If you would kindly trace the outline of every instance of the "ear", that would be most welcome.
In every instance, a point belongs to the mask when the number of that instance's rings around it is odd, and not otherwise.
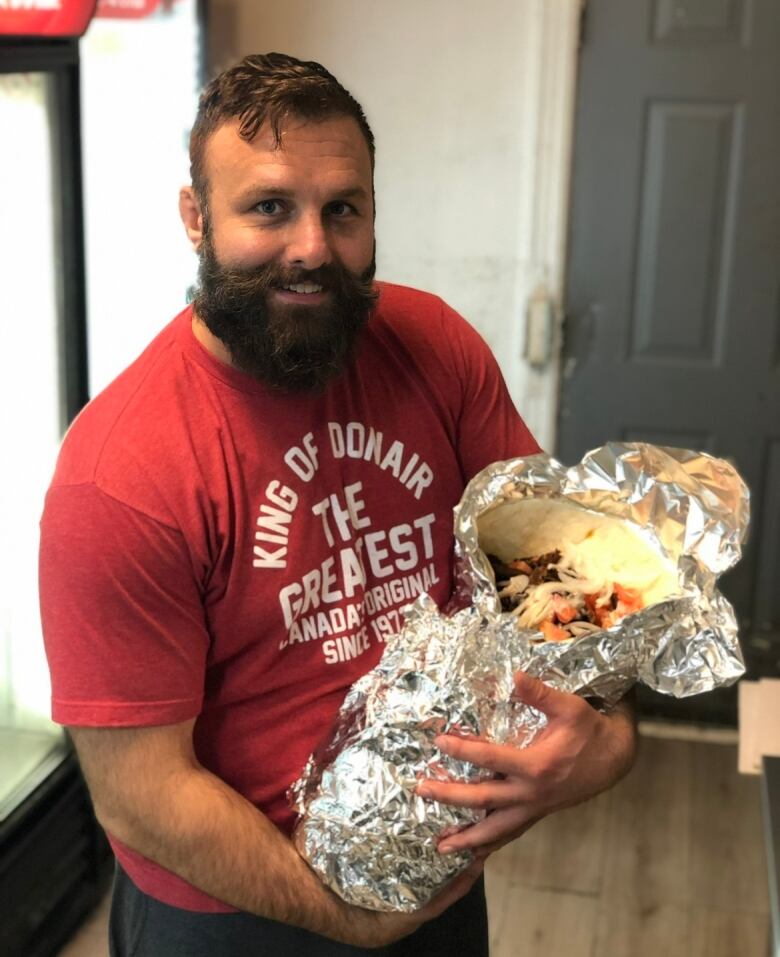
[[[203,218],[199,202],[191,185],[181,188],[179,195],[179,212],[188,237],[195,251],[198,251],[203,239]]]

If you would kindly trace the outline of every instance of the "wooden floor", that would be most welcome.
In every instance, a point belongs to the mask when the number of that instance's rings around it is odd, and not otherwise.
[[[643,738],[636,767],[618,787],[589,803],[548,818],[489,860],[487,871],[492,957],[767,957],[769,936],[769,913],[758,778],[737,775],[735,747],[718,744]]]
[[[492,957],[767,957],[769,924],[758,778],[737,775],[735,745],[644,737],[635,769],[617,788],[589,803],[549,818],[489,860],[487,871]],[[106,957],[106,902],[59,957]]]

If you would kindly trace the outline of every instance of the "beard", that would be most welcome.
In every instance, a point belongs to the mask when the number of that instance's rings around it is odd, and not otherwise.
[[[322,392],[329,381],[344,369],[354,353],[359,334],[367,323],[378,296],[374,283],[375,258],[361,275],[355,276],[339,264],[326,264],[314,270],[293,269],[270,263],[247,270],[223,266],[217,259],[210,236],[206,234],[201,245],[197,292],[194,301],[196,315],[226,347],[235,366],[242,371],[276,389],[289,392]],[[273,301],[273,291],[287,285],[306,281],[321,285],[329,298],[322,304],[290,304]]]

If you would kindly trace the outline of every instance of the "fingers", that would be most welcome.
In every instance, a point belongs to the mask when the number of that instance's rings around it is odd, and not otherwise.
[[[548,793],[561,779],[567,777],[571,761],[570,751],[576,751],[564,726],[555,736],[522,749],[509,745],[497,745],[475,738],[467,739],[451,736],[437,736],[436,745],[442,752],[495,773],[498,777],[492,780],[477,782],[444,781],[431,778],[420,781],[416,790],[422,797],[443,803],[479,809],[491,810],[519,803],[542,803],[547,799]]]
[[[513,697],[543,713],[549,718],[571,718],[580,713],[582,705],[587,706],[581,697],[555,689],[522,671],[517,671],[514,676],[515,686]]]
[[[414,932],[420,925],[440,915],[466,894],[484,870],[484,859],[475,859],[468,868],[458,875],[423,907],[413,913],[368,911],[362,908],[345,905],[349,915],[349,931],[335,938],[354,946],[373,948],[392,944]]]
[[[443,752],[451,756],[491,771],[497,774],[510,775],[518,774],[523,763],[519,756],[522,751],[511,746],[494,744],[479,738],[464,738],[451,735],[440,735],[435,738],[435,745]]]
[[[446,838],[439,844],[438,849],[441,853],[446,854],[470,850],[479,854],[479,859],[483,859],[482,851],[494,850],[523,833],[539,818],[530,808],[516,807],[495,811],[478,823]]]
[[[418,784],[416,790],[418,794],[428,800],[434,800],[444,804],[476,809],[489,810],[511,806],[524,798],[528,790],[521,781],[493,781],[470,783],[449,782],[427,779]]]

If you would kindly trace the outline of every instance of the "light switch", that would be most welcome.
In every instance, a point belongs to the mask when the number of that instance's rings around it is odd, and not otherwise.
[[[537,291],[528,302],[526,318],[526,335],[524,357],[533,368],[541,369],[547,366],[552,358],[554,331],[554,313],[553,304],[548,294],[544,291]]]

